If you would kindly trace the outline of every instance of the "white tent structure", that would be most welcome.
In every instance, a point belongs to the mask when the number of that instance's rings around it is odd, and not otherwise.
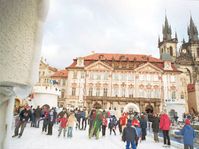
[[[129,103],[124,107],[124,111],[122,112],[127,112],[131,111],[140,112],[140,110],[138,106],[139,105],[137,105],[133,103]]]

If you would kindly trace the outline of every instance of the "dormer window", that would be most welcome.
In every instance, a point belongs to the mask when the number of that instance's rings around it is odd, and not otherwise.
[[[120,61],[126,61],[126,60],[125,56],[120,56],[119,60],[120,58]]]
[[[99,58],[99,60],[104,60],[104,55],[100,55]]]

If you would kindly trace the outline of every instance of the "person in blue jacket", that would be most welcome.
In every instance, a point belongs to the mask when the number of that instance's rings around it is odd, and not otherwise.
[[[183,128],[180,133],[182,136],[183,134],[184,149],[191,149],[195,148],[193,146],[194,142],[193,144],[194,139],[196,136],[196,134],[194,130],[191,126],[190,124],[190,120],[188,119],[186,119],[185,122],[185,124]]]

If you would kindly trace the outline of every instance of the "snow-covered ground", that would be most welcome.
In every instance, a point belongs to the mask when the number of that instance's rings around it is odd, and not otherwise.
[[[73,136],[74,134],[73,138],[69,139],[67,137],[65,138],[63,137],[63,133],[59,138],[57,137],[58,133],[58,125],[54,126],[53,135],[49,136],[43,133],[41,133],[41,128],[31,128],[28,124],[26,128],[25,128],[23,136],[20,138],[12,138],[10,142],[9,147],[8,149],[81,149],[125,149],[125,143],[121,141],[121,137],[117,131],[117,136],[113,135],[110,136],[108,131],[107,129],[107,133],[105,137],[100,137],[100,139],[96,140],[95,138],[89,139],[88,136],[88,131],[84,131],[76,130],[74,128]],[[147,141],[142,141],[139,145],[138,149],[163,149],[163,144],[162,142],[158,143],[154,143],[154,142],[151,137],[147,137]],[[176,149],[173,147],[169,148],[172,149]]]

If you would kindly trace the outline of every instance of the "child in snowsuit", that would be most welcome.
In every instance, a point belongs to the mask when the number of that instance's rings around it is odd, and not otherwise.
[[[63,129],[64,132],[63,134],[65,138],[66,131],[66,127],[68,119],[67,118],[67,113],[66,115],[65,113],[63,118],[59,118],[58,120],[60,123],[59,132],[58,136],[59,138],[62,132]]]
[[[190,124],[190,120],[188,119],[186,119],[185,122],[185,124],[183,128],[180,132],[181,135],[183,135],[184,149],[192,149],[194,148],[193,145],[194,144],[193,141],[196,136],[196,134],[194,130],[191,126]]]

